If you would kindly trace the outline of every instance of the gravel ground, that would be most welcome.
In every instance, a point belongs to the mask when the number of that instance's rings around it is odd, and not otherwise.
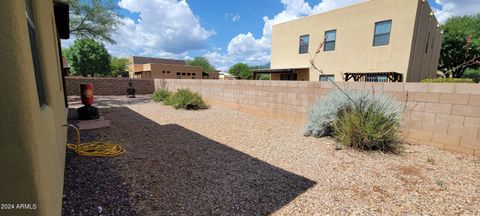
[[[105,215],[199,215],[323,215],[327,214],[396,215],[450,215],[454,214],[469,215],[480,215],[480,158],[442,151],[428,146],[406,145],[405,152],[399,155],[363,152],[347,149],[336,152],[333,140],[302,137],[303,125],[295,124],[214,107],[203,111],[184,111],[144,101],[140,103],[123,103],[119,106],[106,106],[101,110],[104,118],[112,120],[112,128],[95,131],[97,138],[119,143],[128,150],[124,156],[111,159],[94,159],[68,155],[66,163],[64,213],[86,209],[98,212],[99,203],[103,205],[102,210]]]

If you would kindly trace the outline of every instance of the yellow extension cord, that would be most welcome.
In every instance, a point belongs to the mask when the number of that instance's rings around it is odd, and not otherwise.
[[[76,127],[72,125],[67,125],[70,127],[75,128],[77,135],[77,144],[73,144],[67,143],[67,147],[72,150],[75,151],[78,155],[96,157],[113,157],[118,156],[125,153],[126,151],[125,149],[120,146],[116,144],[109,143],[96,141],[88,143],[80,143],[80,130]]]

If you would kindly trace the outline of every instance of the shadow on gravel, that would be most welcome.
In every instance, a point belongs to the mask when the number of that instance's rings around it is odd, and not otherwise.
[[[121,179],[128,179],[127,186],[124,191],[112,190],[110,196],[117,196],[123,197],[127,192],[134,203],[135,210],[142,215],[267,215],[276,211],[313,186],[315,182],[274,166],[182,127],[178,125],[161,125],[125,107],[101,109],[105,118],[112,120],[112,128],[102,130],[105,139],[122,145],[128,152],[124,155],[110,160],[119,166],[114,174],[105,172],[102,163],[87,170],[77,167],[78,176],[92,176],[88,178],[81,178],[83,182],[78,185],[64,185],[67,189],[73,187],[77,190],[94,185],[101,187],[112,182],[106,182],[100,177],[107,175],[117,176]],[[93,196],[77,198],[88,200],[101,200],[103,195],[93,194]],[[77,156],[71,160],[80,160]]]
[[[132,192],[130,183],[124,177],[121,171],[122,167],[118,165],[118,159],[93,157],[84,157],[76,155],[73,151],[67,149],[65,164],[62,215],[138,215],[138,212],[133,204]],[[97,140],[101,140],[101,137],[96,130],[81,131],[81,143]],[[69,136],[68,143],[76,143],[75,136],[75,131],[70,128],[68,132]]]

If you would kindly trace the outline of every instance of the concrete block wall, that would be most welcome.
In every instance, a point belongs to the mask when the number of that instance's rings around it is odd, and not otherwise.
[[[132,81],[132,87],[136,89],[136,94],[152,94],[155,88],[153,79],[136,79],[124,78],[103,78],[81,77],[65,77],[65,86],[68,97],[73,95],[80,96],[80,84],[87,83],[92,83],[94,87],[94,95],[127,95],[126,90],[128,87],[128,83]]]
[[[407,140],[411,143],[430,145],[441,149],[473,155],[480,156],[480,84],[436,84],[414,83],[379,83],[339,82],[335,84],[343,88],[354,90],[369,90],[392,96],[398,101],[405,104],[404,121],[404,129]],[[161,80],[155,79],[155,85],[156,89],[164,87],[174,91],[179,88],[188,88],[201,94],[210,105],[237,110],[263,116],[302,123],[306,121],[306,112],[316,99],[326,95],[335,87],[329,82],[263,81],[233,80]]]

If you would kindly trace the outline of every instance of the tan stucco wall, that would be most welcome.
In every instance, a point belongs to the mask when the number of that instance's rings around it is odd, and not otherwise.
[[[0,55],[0,63],[2,67],[2,76],[0,76],[0,85],[2,89],[0,93],[1,102],[0,111],[0,203],[25,204],[36,204],[37,210],[0,210],[0,215],[60,215],[61,208],[66,136],[66,116],[61,79],[59,58],[57,48],[52,1],[46,1],[34,0],[33,3],[42,72],[48,106],[40,108],[38,100],[27,26],[24,1],[5,1],[0,8],[1,17],[0,22],[0,49],[3,50]]]
[[[417,13],[417,19],[415,25],[415,32],[412,44],[411,57],[407,79],[408,82],[418,82],[426,78],[435,77],[436,71],[437,71],[442,38],[441,30],[438,26],[438,22],[433,14],[433,12],[427,1],[424,2],[420,1]],[[427,52],[425,53],[427,44],[429,45]]]
[[[309,67],[309,54],[299,54],[299,36],[309,34],[309,52],[314,53],[324,38],[325,31],[337,29],[335,51],[324,52],[322,48],[315,63],[326,74],[334,74],[336,82],[342,80],[342,74],[346,72],[367,72],[392,71],[404,74],[404,81],[409,68],[410,57],[413,38],[415,33],[416,16],[421,0],[370,0],[365,2],[328,12],[274,25],[272,33],[272,44],[271,69]],[[373,47],[375,22],[392,19],[392,27],[389,45],[385,46]],[[311,70],[310,80],[315,81],[319,79],[320,72]]]

